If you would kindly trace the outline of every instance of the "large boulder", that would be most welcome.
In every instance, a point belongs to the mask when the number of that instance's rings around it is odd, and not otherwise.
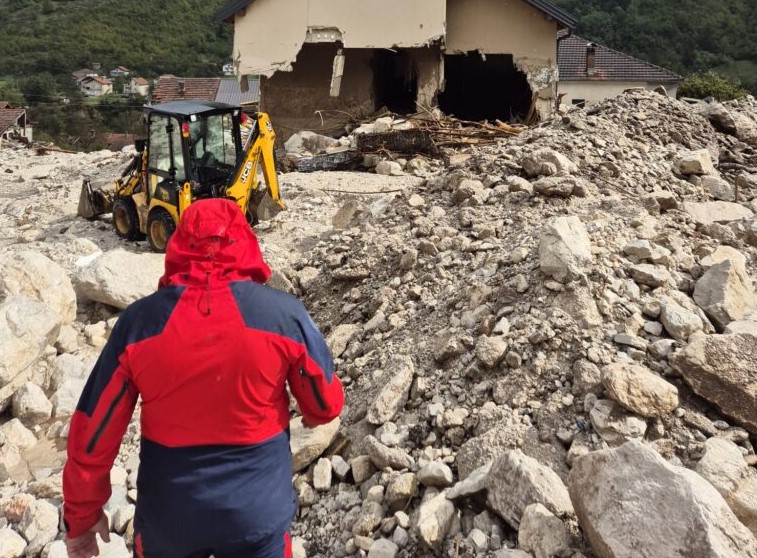
[[[699,333],[692,336],[691,342],[686,348],[671,355],[669,359],[672,366],[684,379],[698,395],[717,406],[724,414],[732,417],[753,434],[757,434],[757,354],[757,337],[749,334],[719,335],[707,335]]]
[[[72,323],[76,317],[76,295],[70,279],[64,269],[41,253],[32,251],[21,251],[3,259],[0,263],[2,270],[0,277],[0,293],[22,296],[45,304],[60,315],[64,323]]]
[[[741,204],[722,201],[717,201],[713,202],[684,202],[684,209],[692,218],[697,225],[710,225],[714,223],[720,223],[724,224],[752,217],[754,212]]]
[[[663,557],[668,558],[757,558],[757,541],[752,534],[737,518],[717,490],[694,471],[668,464],[657,452],[636,440],[615,449],[592,452],[577,459],[569,476],[569,491],[581,528],[597,558]]]
[[[103,254],[88,265],[80,269],[75,277],[74,284],[77,292],[81,297],[121,309],[125,309],[129,304],[154,292],[164,271],[164,256],[160,254],[146,253],[137,254],[117,249]]]
[[[14,295],[5,300],[0,306],[0,378],[0,411],[5,409],[13,393],[26,382],[30,367],[44,356],[46,348],[55,342],[61,327],[61,316],[42,303]],[[1,389],[11,385],[15,386],[8,394]]]

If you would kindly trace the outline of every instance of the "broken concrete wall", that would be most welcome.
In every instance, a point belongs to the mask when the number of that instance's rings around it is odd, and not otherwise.
[[[330,96],[333,61],[339,49],[338,44],[305,44],[294,62],[292,72],[277,72],[272,77],[261,79],[261,110],[268,112],[277,131],[277,137],[284,140],[296,131],[306,129],[329,135],[344,133],[344,126],[352,119],[360,119],[372,113],[379,108],[374,93],[374,72],[371,64],[375,53],[375,49],[341,49],[344,56],[344,68],[339,95],[335,97]],[[418,71],[418,102],[428,107],[434,105],[434,98],[440,82],[440,50],[437,45],[430,48],[405,49]]]
[[[239,75],[260,75],[271,76],[276,70],[289,70],[305,42],[340,42],[346,48],[383,48],[424,46],[444,37],[446,0],[415,0],[411,3],[401,0],[384,0],[368,5],[349,0],[256,0],[248,8],[235,16],[234,53]]]
[[[512,54],[515,67],[525,74],[533,92],[538,94],[538,110],[543,115],[550,112],[556,92],[558,75],[556,54],[558,26],[556,22],[548,20],[545,14],[520,0],[448,0],[447,19],[446,50],[449,54],[477,51],[487,54]]]

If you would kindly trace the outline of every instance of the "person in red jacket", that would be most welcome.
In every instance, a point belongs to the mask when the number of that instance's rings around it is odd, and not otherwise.
[[[280,558],[291,554],[288,530],[296,509],[289,437],[290,404],[287,385],[296,399],[306,427],[328,423],[340,414],[345,397],[325,340],[303,305],[292,295],[264,286],[270,275],[254,235],[237,205],[227,199],[197,201],[188,208],[167,245],[164,274],[155,293],[133,303],[121,314],[87,382],[71,422],[63,478],[64,516],[68,554],[73,558],[97,556],[96,532],[107,540],[108,528],[103,509],[111,494],[110,472],[137,401],[141,399],[141,441],[134,543],[136,557],[196,558]]]

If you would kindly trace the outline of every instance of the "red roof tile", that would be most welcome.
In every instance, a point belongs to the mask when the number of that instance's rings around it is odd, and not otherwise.
[[[589,80],[626,81],[636,81],[658,83],[673,83],[683,81],[683,77],[671,71],[601,45],[595,44],[576,36],[571,36],[560,40],[558,57],[559,77],[561,81]],[[594,75],[588,75],[586,66],[587,48],[590,44],[594,45],[595,51]]]
[[[164,75],[159,77],[153,93],[153,102],[160,103],[185,99],[194,99],[210,101],[215,101],[220,84],[221,78],[180,78],[168,75]]]

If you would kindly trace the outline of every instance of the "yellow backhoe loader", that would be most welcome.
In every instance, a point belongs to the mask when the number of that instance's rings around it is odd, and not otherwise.
[[[258,222],[261,203],[270,198],[274,201],[265,205],[283,209],[274,157],[275,132],[267,113],[259,112],[248,118],[239,107],[216,102],[185,100],[144,107],[148,138],[134,142],[137,153],[115,184],[115,189],[111,192],[93,187],[89,180],[84,179],[77,214],[90,220],[106,213],[112,213],[114,228],[119,236],[128,240],[142,240],[146,236],[153,251],[164,252],[168,241],[183,213],[194,200],[212,197],[232,198],[245,214],[251,226]],[[267,188],[261,185],[260,170]]]

